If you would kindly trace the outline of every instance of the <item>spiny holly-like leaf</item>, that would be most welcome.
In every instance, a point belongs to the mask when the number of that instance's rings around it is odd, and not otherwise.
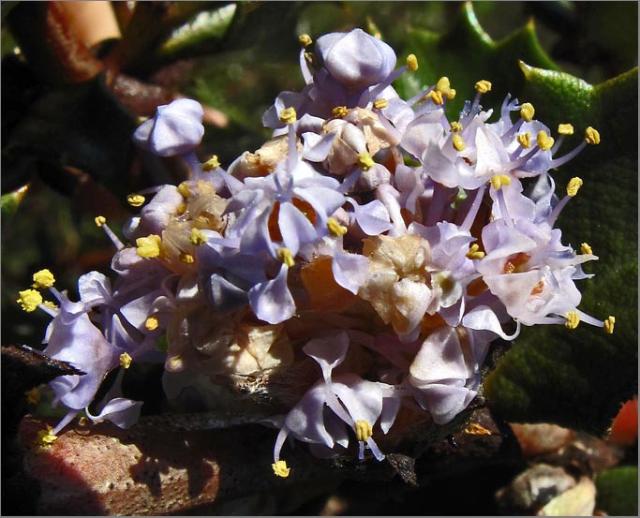
[[[637,391],[637,124],[637,68],[602,84],[593,86],[569,74],[533,68],[523,63],[521,67],[527,82],[523,94],[536,108],[536,117],[546,122],[554,130],[558,122],[573,122],[577,133],[562,149],[569,149],[578,144],[585,127],[590,124],[600,130],[602,145],[587,148],[580,157],[553,173],[560,192],[572,176],[580,176],[584,181],[584,187],[563,213],[558,224],[563,231],[564,241],[578,249],[583,241],[589,243],[600,260],[585,267],[586,273],[595,273],[595,278],[579,281],[583,296],[580,309],[602,320],[609,315],[616,316],[615,334],[607,335],[602,330],[583,324],[573,332],[561,326],[538,326],[524,329],[512,350],[503,357],[485,383],[486,394],[493,408],[509,421],[549,421],[599,433],[607,428],[622,402]]]
[[[410,29],[406,40],[406,54],[412,52],[418,57],[419,68],[414,77],[406,73],[399,82],[399,88],[404,95],[414,95],[424,86],[435,84],[439,77],[446,76],[450,78],[452,86],[457,92],[456,98],[448,103],[447,112],[451,115],[459,112],[465,100],[473,97],[476,80],[485,79],[493,82],[493,91],[484,97],[483,102],[487,107],[499,105],[506,92],[519,93],[524,83],[522,76],[517,69],[517,61],[522,59],[534,65],[554,70],[558,68],[541,47],[537,38],[533,21],[529,21],[525,26],[500,41],[494,41],[481,27],[475,15],[472,5],[469,1],[463,5],[456,22],[450,31],[442,35],[422,29]]]

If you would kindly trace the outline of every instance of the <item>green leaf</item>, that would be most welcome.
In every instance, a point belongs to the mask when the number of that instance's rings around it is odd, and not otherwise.
[[[597,496],[596,505],[596,509],[601,510],[612,516],[638,516],[638,469],[634,466],[622,466],[605,471],[599,474],[596,479]]]
[[[550,69],[558,68],[541,47],[538,41],[532,19],[525,26],[499,41],[494,41],[481,27],[475,15],[472,5],[470,2],[463,4],[456,22],[450,31],[442,35],[422,29],[409,29],[405,54],[413,53],[418,57],[419,68],[414,77],[410,74],[405,74],[398,82],[398,88],[402,96],[416,95],[420,89],[433,84],[442,76],[450,77],[452,86],[457,92],[456,98],[447,104],[447,112],[451,116],[459,112],[465,100],[473,97],[475,84],[478,80],[485,79],[493,82],[493,91],[483,97],[483,105],[495,107],[499,105],[507,92],[518,94],[524,83],[522,76],[517,69],[517,60],[524,60],[534,65]]]
[[[637,124],[637,68],[602,84],[593,86],[569,74],[533,68],[523,63],[521,67],[527,82],[524,88],[525,98],[536,106],[536,118],[546,122],[553,131],[558,122],[573,122],[577,133],[561,148],[568,150],[579,143],[585,127],[590,124],[600,130],[602,145],[587,148],[579,157],[553,173],[560,192],[572,176],[580,176],[585,184],[576,198],[568,204],[557,224],[563,231],[563,242],[578,248],[583,241],[589,243],[600,260],[585,267],[585,271],[596,274],[594,278],[580,281],[579,288],[583,294],[580,309],[602,320],[611,314],[617,318],[614,335],[607,335],[600,329],[582,323],[574,332],[559,326],[538,326],[524,329],[514,346],[501,360],[485,382],[485,393],[492,407],[509,421],[552,422],[600,434],[609,426],[621,403],[637,392]]]

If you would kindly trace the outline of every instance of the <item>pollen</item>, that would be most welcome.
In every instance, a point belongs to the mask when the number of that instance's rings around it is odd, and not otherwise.
[[[356,437],[358,441],[365,441],[369,439],[372,435],[372,426],[368,421],[364,420],[357,420],[355,423],[355,429]]]
[[[177,188],[179,192],[184,198],[188,198],[191,194],[191,190],[190,190],[188,182],[184,181],[179,184]]]
[[[368,170],[375,165],[375,163],[369,153],[365,152],[358,154],[358,163],[362,169],[366,171]]]
[[[592,247],[587,243],[585,242],[584,241],[581,245],[581,250],[582,254],[588,255],[592,255],[593,253]]]
[[[526,133],[518,134],[516,138],[518,142],[522,147],[526,149],[530,147],[531,145],[531,136],[530,132],[524,132]]]
[[[287,465],[286,461],[282,460],[279,460],[272,464],[272,468],[275,475],[282,478],[287,478],[290,473],[290,469]]]
[[[520,115],[523,120],[527,122],[530,122],[533,118],[535,114],[535,110],[533,105],[530,103],[523,103],[521,106],[520,111]]]
[[[572,177],[568,183],[566,189],[567,196],[572,197],[576,196],[576,195],[583,184],[583,180],[578,177]]]
[[[25,312],[33,312],[43,301],[42,296],[38,290],[32,289],[28,289],[19,292],[19,297],[17,300],[18,303]]]
[[[120,354],[119,359],[120,366],[124,369],[128,369],[131,365],[133,360],[131,356],[126,352]]]
[[[389,103],[388,104],[388,100],[383,98],[380,98],[375,100],[373,104],[374,108],[381,110],[387,108]]]
[[[437,90],[431,90],[427,95],[426,97],[432,100],[433,103],[437,105],[442,105],[444,102],[443,93]]]
[[[480,250],[479,244],[473,243],[466,254],[466,257],[470,259],[481,259],[485,257],[485,252],[481,251]]]
[[[490,90],[491,92],[492,84],[490,81],[486,80],[480,80],[475,83],[475,90],[480,93],[483,94],[488,93]]]
[[[180,261],[186,264],[192,264],[196,261],[193,255],[188,253],[181,253],[179,257]]]
[[[33,388],[25,392],[25,395],[27,403],[34,406],[38,404],[41,398],[41,393],[38,387],[33,387]]]
[[[148,235],[148,236],[136,239],[137,254],[141,257],[146,258],[155,258],[159,256],[161,251],[161,239],[159,235],[153,234]]]
[[[574,133],[574,128],[572,124],[568,123],[563,123],[565,124],[559,124],[557,130],[558,134],[563,135],[573,135]]]
[[[409,70],[413,72],[417,71],[419,67],[418,62],[418,60],[415,54],[409,54],[406,59],[406,65]]]
[[[463,130],[461,123],[457,121],[452,121],[450,124],[451,128],[451,131],[455,133],[460,132]]]
[[[565,323],[565,327],[572,330],[577,328],[580,322],[580,318],[577,312],[575,311],[568,311],[565,316],[566,320]]]
[[[603,326],[605,333],[609,334],[613,334],[616,320],[617,319],[613,316],[609,316],[608,318],[604,320],[603,325]]]
[[[145,203],[146,199],[143,195],[137,194],[129,194],[127,197],[127,203],[133,207],[139,207],[143,205]]]
[[[538,146],[542,151],[546,151],[552,148],[554,143],[554,139],[548,135],[545,131],[539,131],[537,135],[537,142]]]
[[[438,80],[436,84],[435,89],[447,98],[447,100],[453,100],[456,95],[456,90],[450,87],[450,81],[448,77],[444,76]]]
[[[345,106],[337,106],[332,109],[332,116],[336,118],[341,118],[345,117],[348,113],[348,108]]]
[[[462,151],[465,149],[466,145],[462,136],[457,133],[453,135],[452,140],[452,144],[456,151]]]
[[[600,135],[598,131],[594,128],[589,126],[585,131],[585,140],[588,144],[592,145],[596,145],[600,143]]]
[[[43,269],[33,274],[33,288],[37,288],[41,289],[46,288],[51,288],[55,283],[55,278],[51,271],[47,269]]]
[[[203,171],[207,172],[212,171],[220,167],[220,163],[219,159],[217,155],[212,155],[202,166]]]
[[[159,326],[159,321],[157,317],[155,316],[149,316],[145,321],[144,325],[147,330],[150,331],[155,331]]]
[[[193,245],[198,246],[202,245],[206,243],[206,238],[202,231],[196,228],[192,228],[190,236],[190,241]]]
[[[511,180],[510,176],[506,175],[493,175],[490,181],[492,186],[496,191],[501,189],[503,186],[507,186],[511,184]]]
[[[94,221],[97,227],[102,227],[105,223],[106,225],[106,218],[103,216],[99,215],[94,218]]]
[[[303,33],[298,36],[298,40],[301,45],[306,48],[307,47],[312,44],[313,41],[309,34]]]
[[[286,124],[292,124],[296,122],[297,118],[296,110],[292,107],[289,107],[282,110],[279,117],[280,121]]]
[[[348,231],[347,227],[341,224],[334,218],[330,217],[327,221],[327,226],[329,230],[334,236],[339,237],[345,235]]]
[[[294,257],[291,251],[287,247],[283,247],[277,250],[277,257],[285,264],[289,267],[291,267],[295,264]]]
[[[54,434],[51,427],[47,426],[46,430],[40,430],[37,435],[36,444],[43,447],[48,447],[52,445],[56,441],[58,437]]]

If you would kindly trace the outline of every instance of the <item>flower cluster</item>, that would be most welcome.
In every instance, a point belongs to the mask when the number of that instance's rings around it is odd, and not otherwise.
[[[595,128],[586,128],[582,142],[566,154],[559,153],[565,138],[575,133],[571,124],[561,124],[554,139],[549,128],[536,119],[533,105],[507,96],[495,122],[480,100],[493,86],[485,79],[475,83],[476,94],[453,121],[446,117],[445,106],[457,95],[446,76],[407,101],[400,98],[391,84],[401,75],[416,72],[419,63],[413,54],[399,67],[392,47],[358,29],[319,37],[312,52],[310,36],[301,36],[300,66],[306,85],[300,92],[282,92],[263,116],[264,125],[273,129],[273,137],[258,150],[244,153],[224,170],[216,156],[202,163],[195,152],[204,132],[201,105],[184,98],[161,108],[135,132],[135,142],[156,156],[181,156],[190,169],[190,178],[179,185],[164,185],[128,196],[129,205],[142,208],[125,226],[123,243],[99,215],[96,220],[117,247],[111,264],[116,281],[94,271],[79,278],[77,303],[55,289],[53,275],[47,269],[34,274],[34,287],[19,293],[24,310],[41,309],[54,317],[45,335],[46,355],[71,363],[86,374],[59,377],[50,386],[69,414],[42,440],[47,443],[83,409],[92,421],[108,420],[125,427],[136,421],[142,403],[122,398],[121,377],[132,362],[164,362],[166,391],[179,392],[200,376],[212,382],[251,379],[288,411],[269,420],[280,429],[275,445],[273,471],[286,478],[291,470],[280,456],[288,436],[308,443],[315,455],[334,455],[354,444],[362,460],[368,451],[377,459],[385,457],[374,438],[387,433],[404,407],[427,414],[435,424],[447,423],[468,406],[478,392],[482,362],[493,339],[515,339],[522,325],[560,324],[574,330],[582,321],[613,333],[615,318],[597,319],[578,309],[581,297],[574,281],[587,278],[580,265],[597,258],[585,242],[578,251],[562,243],[562,232],[553,226],[562,210],[583,184],[579,177],[568,180],[565,197],[556,197],[552,171],[601,138]],[[103,380],[114,368],[120,371],[101,402],[93,401]],[[42,301],[42,289],[49,289],[58,303]]]

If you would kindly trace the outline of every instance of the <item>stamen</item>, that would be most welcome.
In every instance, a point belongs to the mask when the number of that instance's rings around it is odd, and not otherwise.
[[[137,194],[129,194],[127,197],[127,203],[132,206],[135,207],[139,207],[141,206],[145,203],[146,199],[143,195]]]
[[[126,352],[125,352],[121,354],[120,353],[119,360],[120,365],[123,369],[127,369],[130,367],[133,360],[131,356]]]
[[[466,257],[473,260],[474,259],[481,259],[485,257],[485,252],[481,251],[480,252],[480,248],[478,244],[475,243],[470,246],[468,253],[467,251]]]
[[[347,227],[342,225],[334,218],[330,217],[327,221],[327,226],[329,230],[334,236],[339,237],[345,235],[348,231]]]
[[[452,121],[450,124],[451,131],[457,133],[462,131],[462,125],[457,121]]]
[[[304,47],[307,47],[312,44],[313,41],[309,34],[304,33],[299,35],[298,40],[300,44]]]
[[[113,243],[117,250],[120,250],[124,248],[124,245],[111,229],[106,225],[106,221],[107,221],[105,217],[101,215],[94,217],[94,222],[98,228],[102,228],[107,236]]]
[[[290,473],[290,469],[287,465],[285,460],[278,460],[272,464],[272,468],[275,475],[282,478],[287,478]]]
[[[613,316],[609,316],[608,318],[604,320],[603,325],[603,326],[605,333],[609,334],[613,334],[616,320],[617,319]]]
[[[16,301],[25,312],[32,312],[43,302],[42,296],[38,290],[32,289],[28,289],[19,292],[19,297]]]
[[[296,110],[292,107],[289,107],[282,110],[280,114],[280,121],[286,124],[292,124],[296,122],[297,118]]]
[[[220,167],[220,164],[219,159],[217,155],[212,155],[206,162],[202,164],[202,170],[206,172],[208,172],[216,169]]]
[[[554,143],[554,139],[548,135],[545,131],[539,131],[537,135],[537,143],[539,148],[543,151],[547,151],[552,148]]]
[[[188,182],[184,181],[179,184],[177,188],[180,194],[185,198],[187,198],[191,196],[191,190],[190,190]]]
[[[441,92],[437,90],[431,90],[425,97],[432,100],[433,103],[437,105],[442,105],[444,104],[444,100],[443,96]]]
[[[455,149],[459,152],[463,151],[465,149],[466,145],[463,138],[462,138],[460,134],[457,133],[453,135],[452,140],[452,144]]]
[[[456,95],[456,90],[451,88],[449,78],[444,76],[438,80],[436,84],[435,89],[442,94],[449,100],[453,100]]]
[[[483,184],[477,191],[473,202],[462,224],[463,229],[470,230],[476,217],[480,207],[486,188],[486,184]]]
[[[588,144],[592,145],[596,145],[600,143],[600,135],[598,131],[594,128],[589,126],[585,131],[585,142]]]
[[[409,70],[413,72],[417,71],[419,66],[418,63],[417,57],[413,54],[409,54],[406,59],[406,65]]]
[[[567,196],[572,197],[576,195],[583,184],[583,180],[581,178],[577,177],[573,177],[569,182],[566,189],[567,195]]]
[[[530,132],[524,132],[526,133],[518,134],[516,138],[519,144],[525,149],[529,148],[531,145],[531,136]]]
[[[358,441],[367,441],[372,435],[372,426],[368,421],[364,420],[357,420],[354,424],[355,429],[356,437]]]
[[[572,330],[577,328],[580,322],[580,318],[577,312],[575,311],[568,311],[565,316],[566,320],[565,323],[565,327]]]
[[[277,250],[277,257],[285,264],[289,267],[291,267],[295,264],[294,257],[291,251],[287,247],[283,247]]]
[[[564,123],[558,125],[557,131],[559,135],[573,135],[574,133],[574,127],[569,123]]]
[[[520,116],[524,121],[528,122],[532,121],[535,114],[535,110],[532,104],[530,103],[524,103],[521,105],[520,112]]]
[[[375,100],[373,104],[374,108],[381,110],[387,108],[389,103],[388,104],[388,100],[383,98],[380,98]]]
[[[159,326],[159,321],[157,317],[152,315],[153,316],[150,316],[146,319],[144,324],[145,328],[149,331],[155,331]]]
[[[506,175],[493,175],[490,181],[492,186],[496,191],[500,190],[504,186],[508,186],[511,182],[510,176]]]
[[[150,234],[149,236],[136,239],[137,253],[140,257],[147,258],[155,258],[160,256],[161,250],[161,237],[155,234]]]
[[[345,106],[337,106],[332,109],[332,116],[336,118],[341,118],[345,117],[348,113],[348,108]]]
[[[481,80],[475,83],[475,89],[478,93],[483,94],[490,92],[493,84],[489,81],[485,80]]]
[[[106,218],[103,216],[99,215],[94,218],[94,221],[97,227],[102,227],[106,222]]]
[[[369,170],[375,163],[371,156],[370,156],[368,152],[363,152],[358,155],[358,162],[361,168],[365,171]]]
[[[59,306],[52,301],[48,300],[45,300],[42,305],[46,308],[52,309],[55,310],[59,309]]]
[[[593,253],[593,251],[591,247],[588,243],[584,242],[581,245],[581,250],[582,254],[588,255],[592,255]]]
[[[51,271],[47,269],[42,269],[35,273],[34,273],[32,277],[34,282],[32,286],[34,288],[43,289],[52,287],[55,283],[55,278]]]
[[[37,435],[36,444],[42,447],[49,447],[56,441],[58,437],[53,433],[53,429],[49,426],[44,430],[40,430]]]
[[[179,257],[180,261],[186,264],[192,264],[196,261],[192,254],[186,253],[181,253]]]
[[[197,228],[192,228],[190,236],[190,241],[193,245],[198,246],[202,245],[206,243],[206,238],[202,231]]]

